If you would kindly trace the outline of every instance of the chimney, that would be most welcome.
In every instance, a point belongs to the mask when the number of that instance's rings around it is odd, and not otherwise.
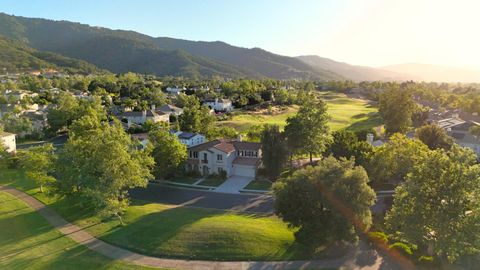
[[[151,106],[151,110],[155,110],[156,108],[155,104],[152,104]]]
[[[129,129],[130,128],[132,123],[131,124],[131,120],[129,117],[127,120],[127,128]]]
[[[237,141],[242,142],[243,138],[243,137],[240,133],[237,138]]]
[[[148,111],[144,110],[142,112],[142,121],[145,122],[146,122],[146,118],[147,112]]]
[[[366,140],[368,144],[369,143],[371,145],[373,144],[374,136],[374,134],[370,133],[369,132],[366,136]]]

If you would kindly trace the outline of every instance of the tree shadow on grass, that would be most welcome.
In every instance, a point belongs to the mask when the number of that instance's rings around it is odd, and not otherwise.
[[[347,127],[346,130],[355,131],[363,130],[367,130],[373,128],[382,124],[382,119],[380,115],[376,112],[372,112],[357,118],[358,119],[366,116],[367,118],[363,120],[354,123]]]

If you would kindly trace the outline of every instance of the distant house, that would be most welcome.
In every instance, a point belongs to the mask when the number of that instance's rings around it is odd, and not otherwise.
[[[145,110],[143,111],[135,111],[125,112],[119,115],[120,120],[121,119],[126,119],[128,128],[130,128],[131,124],[137,124],[142,125],[146,123],[148,121],[152,121],[153,123],[162,122],[169,122],[169,116],[168,114],[164,114],[160,112],[156,112],[153,110]]]
[[[165,114],[178,116],[182,114],[183,113],[183,109],[177,107],[172,105],[167,104],[162,106],[155,110],[158,112],[161,112]]]
[[[139,133],[137,134],[132,134],[130,138],[138,140],[140,144],[142,149],[144,149],[146,148],[149,141],[148,138],[148,133]]]
[[[471,149],[480,157],[480,138],[473,135],[469,132],[471,127],[476,126],[480,126],[480,123],[472,121],[465,121],[461,120],[463,121],[458,123],[454,125],[450,125],[445,129],[449,135],[455,139],[456,143],[460,145]]]
[[[43,132],[43,130],[47,127],[48,123],[47,122],[47,113],[46,113],[42,111],[26,111],[22,113],[31,121],[32,125],[32,132],[30,133],[35,133],[39,134]],[[22,138],[25,135],[30,135],[28,134],[22,134]]]
[[[0,132],[0,141],[5,147],[7,152],[11,153],[15,153],[16,151],[16,135],[11,133],[5,132]]]
[[[233,108],[232,102],[228,99],[220,99],[217,98],[213,99],[205,100],[204,99],[203,104],[218,112],[228,112],[232,111],[234,107]]]
[[[186,88],[184,87],[178,88],[180,87],[167,87],[166,90],[168,93],[178,95],[182,92],[186,91]]]
[[[178,139],[181,143],[187,146],[187,148],[190,147],[198,145],[204,143],[206,140],[205,136],[201,134],[195,133],[193,133],[178,131],[176,132],[172,132]]]
[[[261,163],[261,144],[253,142],[244,142],[237,140],[226,140],[222,139],[208,142],[191,147],[188,148],[188,158],[186,164],[186,171],[197,171],[203,175],[208,175],[214,173],[220,173],[225,171],[228,177],[235,175],[244,177],[255,178],[259,167]]]
[[[13,97],[13,98],[15,101],[19,101],[25,98],[26,97],[34,97],[39,95],[36,93],[32,93],[27,91],[21,90],[6,90],[4,95],[6,98]]]

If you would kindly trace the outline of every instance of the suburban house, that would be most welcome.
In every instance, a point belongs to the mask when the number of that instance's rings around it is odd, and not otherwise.
[[[169,93],[173,94],[178,95],[182,92],[186,91],[186,88],[184,87],[178,88],[180,87],[168,87],[167,86],[166,91]]]
[[[448,118],[435,123],[447,131],[448,134],[455,139],[456,143],[464,147],[467,147],[471,149],[480,157],[480,138],[471,134],[469,129],[474,126],[480,126],[480,123],[473,121],[466,121],[462,119],[458,118]]]
[[[19,101],[26,97],[34,97],[39,95],[36,93],[32,93],[27,91],[19,90],[6,90],[4,95],[7,99],[10,97],[12,97],[15,101]]]
[[[178,131],[177,132],[173,131],[172,132],[178,139],[181,143],[187,146],[187,148],[190,147],[204,143],[206,140],[205,136],[201,134]]]
[[[138,140],[141,146],[141,149],[145,149],[146,148],[149,141],[148,139],[149,137],[148,133],[138,133],[136,134],[131,134],[131,138],[135,140]]]
[[[178,116],[182,114],[183,113],[183,109],[177,107],[172,105],[167,104],[162,106],[157,109],[156,108],[156,112],[161,112],[165,114]]]
[[[6,148],[7,152],[11,153],[15,153],[16,151],[16,135],[11,133],[5,132],[0,132],[0,141]]]
[[[156,112],[153,110],[145,110],[143,111],[135,111],[125,112],[119,115],[120,120],[121,119],[126,119],[127,121],[127,126],[129,129],[132,124],[137,124],[141,125],[146,123],[148,121],[152,121],[153,123],[162,122],[169,122],[169,116],[168,114],[164,114],[160,112]]]
[[[213,99],[205,100],[204,99],[203,104],[206,105],[212,109],[217,112],[228,112],[232,111],[234,107],[233,108],[232,102],[228,99],[220,99],[217,98]]]
[[[256,177],[257,171],[261,163],[261,144],[253,142],[244,142],[240,140],[229,140],[221,139],[208,142],[191,147],[188,148],[188,158],[186,164],[186,171],[197,171],[203,175],[208,175],[214,173],[220,173],[225,170],[227,176],[229,177],[233,175],[252,178]]]

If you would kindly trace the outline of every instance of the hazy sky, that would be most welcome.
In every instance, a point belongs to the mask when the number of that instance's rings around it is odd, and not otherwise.
[[[1,0],[0,11],[10,14],[23,16],[75,21],[109,28],[133,30],[150,35],[209,41],[221,40],[241,47],[260,47],[273,52],[291,56],[313,54],[355,64],[378,66],[410,62],[462,66],[480,67],[480,37],[478,33],[480,25],[480,1],[472,0],[293,0],[177,0],[173,1],[147,0]]]

